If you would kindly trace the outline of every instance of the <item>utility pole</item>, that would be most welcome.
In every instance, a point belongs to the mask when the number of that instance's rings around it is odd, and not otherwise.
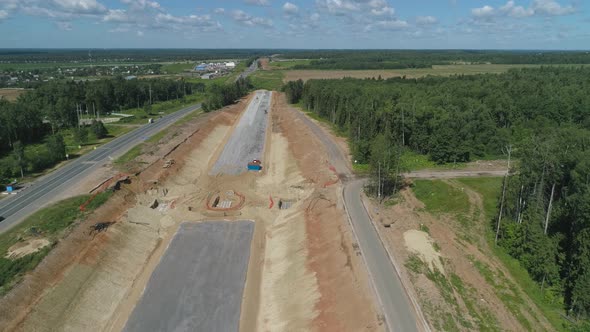
[[[77,104],[76,105],[77,123],[79,129],[80,127],[80,117],[81,119],[80,110],[80,106],[81,105]]]
[[[402,146],[405,146],[405,129],[404,112],[404,108],[402,108]]]
[[[379,165],[379,169],[377,173],[377,198],[381,199],[381,164],[380,160],[377,164]]]
[[[152,105],[152,94],[151,83],[149,86],[149,91],[150,105]]]

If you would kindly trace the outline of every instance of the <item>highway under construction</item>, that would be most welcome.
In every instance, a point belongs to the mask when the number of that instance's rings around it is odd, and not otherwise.
[[[326,326],[339,331],[425,330],[404,290],[386,280],[397,277],[387,255],[374,258],[376,250],[385,250],[355,227],[373,227],[371,223],[361,226],[349,220],[356,214],[347,215],[342,194],[343,180],[351,177],[345,149],[325,130],[286,103],[284,94],[261,90],[253,93],[237,104],[195,119],[174,130],[154,145],[151,155],[139,156],[137,164],[144,167],[116,192],[106,205],[95,212],[58,245],[35,271],[1,304],[0,328],[43,331],[66,330],[141,331],[152,328],[169,331],[220,330],[325,330]],[[112,222],[105,230],[89,236],[84,227],[106,220]],[[261,168],[253,171],[248,167],[254,159]],[[376,271],[375,266],[390,266]]]

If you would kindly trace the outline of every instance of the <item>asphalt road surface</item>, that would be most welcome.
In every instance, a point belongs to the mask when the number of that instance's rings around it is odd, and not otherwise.
[[[238,331],[242,297],[250,253],[250,245],[254,228],[254,221],[218,221],[217,222],[183,223],[150,279],[140,300],[126,324],[125,332],[139,331]]]
[[[344,203],[352,224],[353,230],[361,251],[371,279],[372,284],[380,303],[382,312],[389,330],[407,332],[418,331],[416,313],[382,242],[361,200],[362,180],[357,180],[344,183]],[[326,134],[322,128],[305,116],[302,112],[296,111],[300,119],[307,125],[323,144],[327,150],[330,161],[342,178],[346,179],[352,177],[347,165],[346,157],[334,141]]]
[[[209,175],[214,176],[219,174],[238,175],[247,171],[247,164],[254,160],[262,160],[264,150],[266,135],[272,92],[262,90],[257,92],[240,118],[239,122],[233,131],[222,152],[211,169]]]
[[[356,180],[346,184],[343,192],[346,209],[353,225],[354,231],[379,298],[389,331],[417,331],[416,319],[414,310],[394,267],[361,200],[361,192],[364,184],[364,180]]]
[[[253,61],[253,62],[246,70],[237,77],[236,77],[235,81],[236,81],[241,78],[247,78],[247,77],[258,69],[258,59],[257,59]]]
[[[183,109],[155,120],[153,124],[146,124],[122,136],[117,138],[78,158],[73,160],[47,175],[40,178],[29,185],[19,193],[0,200],[0,219],[5,218],[0,224],[0,234],[21,222],[25,217],[51,202],[59,194],[67,190],[94,170],[100,167],[106,162],[123,154],[134,146],[147,139],[187,114],[200,108],[200,103]]]

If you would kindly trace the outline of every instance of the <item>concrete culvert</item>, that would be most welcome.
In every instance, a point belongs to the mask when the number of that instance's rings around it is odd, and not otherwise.
[[[279,209],[282,210],[288,209],[295,203],[291,200],[286,200],[280,199],[278,205]]]

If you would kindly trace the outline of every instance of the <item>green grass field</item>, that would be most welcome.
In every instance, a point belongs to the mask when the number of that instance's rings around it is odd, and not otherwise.
[[[506,253],[502,248],[494,245],[494,234],[489,226],[486,237],[494,253],[508,270],[512,276],[524,291],[542,311],[545,316],[557,331],[568,331],[568,323],[561,317],[563,299],[557,297],[549,288],[542,291],[539,285],[532,280],[525,268],[521,266],[519,262]],[[494,221],[497,211],[498,200],[501,193],[503,177],[483,177],[481,178],[462,178],[457,180],[471,189],[482,195],[485,217],[490,223],[490,227]]]
[[[273,61],[269,63],[271,69],[289,69],[295,67],[293,66],[302,65],[307,65],[312,61],[310,60],[283,60],[281,61]]]
[[[252,83],[255,89],[262,89],[280,91],[283,85],[283,71],[264,71],[260,70],[253,73],[250,77]]]
[[[501,193],[503,177],[478,177],[476,178],[461,178],[457,180],[473,190],[477,192],[482,196],[483,202],[484,211],[486,218],[493,218],[496,214],[497,208],[498,198]]]
[[[0,295],[4,294],[11,288],[29,271],[35,268],[51,250],[61,237],[63,232],[78,221],[83,219],[90,213],[99,207],[107,201],[111,194],[106,192],[98,195],[93,200],[86,208],[85,212],[80,211],[79,206],[88,200],[89,195],[78,196],[58,202],[46,208],[39,210],[27,218],[21,223],[8,231],[0,235]],[[35,237],[42,237],[48,240],[51,244],[36,252],[16,259],[9,259],[5,257],[10,247],[17,243]]]
[[[299,70],[285,70],[285,81],[294,81],[300,79],[305,81],[311,79],[340,79],[345,77],[356,78],[376,78],[380,76],[384,79],[397,77],[418,78],[431,75],[436,76],[466,75],[485,74],[497,74],[506,72],[511,69],[520,68],[537,68],[545,66],[580,67],[589,65],[577,65],[573,64],[555,65],[532,65],[522,64],[514,65],[492,64],[476,64],[472,65],[437,65],[430,68],[404,69],[356,70],[340,70],[336,69],[330,70],[311,69]]]
[[[457,214],[464,214],[469,212],[469,201],[467,196],[463,191],[440,180],[414,180],[412,190],[417,198],[425,204],[425,210],[434,214],[442,213]]]
[[[186,63],[175,63],[167,64],[163,65],[162,69],[162,72],[165,72],[169,74],[178,74],[188,70],[190,70],[194,68],[196,64],[191,62],[189,63],[184,62]]]

